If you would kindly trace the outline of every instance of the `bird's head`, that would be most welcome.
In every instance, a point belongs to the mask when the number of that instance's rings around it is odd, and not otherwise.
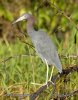
[[[21,16],[15,21],[12,23],[14,24],[18,22],[23,20],[27,20],[32,18],[32,20],[34,20],[33,16],[30,14],[26,13]]]

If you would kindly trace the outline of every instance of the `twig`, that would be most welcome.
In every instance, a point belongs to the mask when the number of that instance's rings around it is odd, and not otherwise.
[[[66,59],[70,58],[77,59],[78,57],[78,55],[58,55],[62,58],[66,58]]]
[[[59,95],[55,98],[54,99],[54,100],[58,100],[58,98],[62,100],[63,100],[68,97],[73,96],[77,94],[78,94],[78,90],[76,90],[68,94],[63,94]]]
[[[52,85],[52,82],[48,81],[48,83],[43,85],[44,86],[42,86],[35,92],[30,95],[30,100],[35,100],[38,96],[39,95],[44,91],[47,87],[48,86]]]
[[[65,12],[63,11],[57,6],[49,0],[47,1],[49,4],[49,5],[53,6],[56,10],[68,20],[70,21],[68,22],[70,22],[74,25],[78,32],[78,27],[75,22],[70,18],[72,17],[67,16]]]
[[[35,92],[31,94],[4,94],[4,96],[14,96],[12,97],[17,96],[18,96],[22,98],[26,97],[27,96],[31,97],[30,98],[30,100],[36,100],[36,98],[48,87],[46,86],[50,87],[48,86],[53,85],[54,86],[53,89],[50,99],[51,100],[51,98],[54,98],[53,95],[55,91],[56,87],[56,84],[55,84],[57,80],[58,79],[59,79],[65,75],[65,77],[70,73],[75,72],[73,71],[77,71],[78,73],[78,66],[76,65],[73,66],[67,69],[64,69],[62,73],[61,74],[57,73],[57,74],[53,76],[51,80],[52,82],[48,81],[48,83],[43,85],[44,86],[42,86]],[[78,93],[78,90],[74,91],[68,94],[62,94],[57,96],[56,98],[58,98],[58,97],[61,98],[65,98],[70,96],[75,95]],[[53,82],[54,84],[51,83]],[[9,88],[10,88],[10,87],[9,86]],[[3,93],[2,92],[2,94],[3,94]],[[21,100],[22,100],[22,99],[21,98]],[[56,99],[56,100],[57,100],[58,99]]]
[[[58,13],[62,15],[70,22],[74,25],[78,32],[78,27],[71,17],[70,17],[63,11],[56,5],[55,6],[54,1],[52,4],[51,0],[43,0],[43,1],[38,7],[35,11],[39,12],[38,11],[38,9],[40,9],[44,6],[49,6],[55,8],[58,12]]]
[[[75,72],[73,71],[77,71],[78,73],[78,66],[76,65],[74,66],[73,66],[67,69],[64,69],[62,73],[61,74],[57,73],[56,75],[52,77],[51,81],[55,83],[57,79],[59,79],[65,75],[65,77],[70,73]],[[53,84],[50,82],[48,82],[48,83],[39,88],[38,90],[30,95],[30,100],[34,100],[47,88],[47,84],[49,86]],[[53,94],[52,94],[50,98],[51,99]]]
[[[0,63],[4,63],[13,58],[25,57],[30,56],[38,56],[35,54],[19,54],[21,55],[16,55],[8,57],[1,61]],[[78,58],[78,55],[60,55],[59,53],[60,58],[64,58],[67,59],[71,58],[76,59]]]
[[[0,63],[4,63],[13,58],[25,57],[30,56],[37,56],[33,54],[19,54],[21,55],[16,55],[8,57],[1,61]]]

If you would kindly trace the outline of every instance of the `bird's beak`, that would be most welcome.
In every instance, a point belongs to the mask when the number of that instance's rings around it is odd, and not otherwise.
[[[28,19],[30,17],[29,14],[24,14],[17,19],[17,20],[12,23],[13,24],[14,24],[20,21]]]

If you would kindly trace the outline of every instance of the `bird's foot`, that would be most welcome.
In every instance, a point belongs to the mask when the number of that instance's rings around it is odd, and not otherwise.
[[[42,86],[44,84],[36,83],[31,82],[32,85],[37,85]]]
[[[32,85],[42,86],[47,85],[47,89],[48,87],[48,82],[42,83],[44,84],[36,83],[31,82]]]
[[[52,85],[56,85],[55,84],[51,79],[50,77],[49,81],[50,83],[51,81]]]

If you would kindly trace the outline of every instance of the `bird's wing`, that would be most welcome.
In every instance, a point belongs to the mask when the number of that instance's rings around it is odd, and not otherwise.
[[[58,55],[56,48],[54,44],[50,38],[45,32],[41,31],[39,31],[38,35],[36,36],[38,36],[36,41],[35,44],[36,51],[43,61],[45,62],[45,58],[46,60],[49,65],[53,65],[57,67],[57,68],[61,73],[62,70],[60,61]]]

